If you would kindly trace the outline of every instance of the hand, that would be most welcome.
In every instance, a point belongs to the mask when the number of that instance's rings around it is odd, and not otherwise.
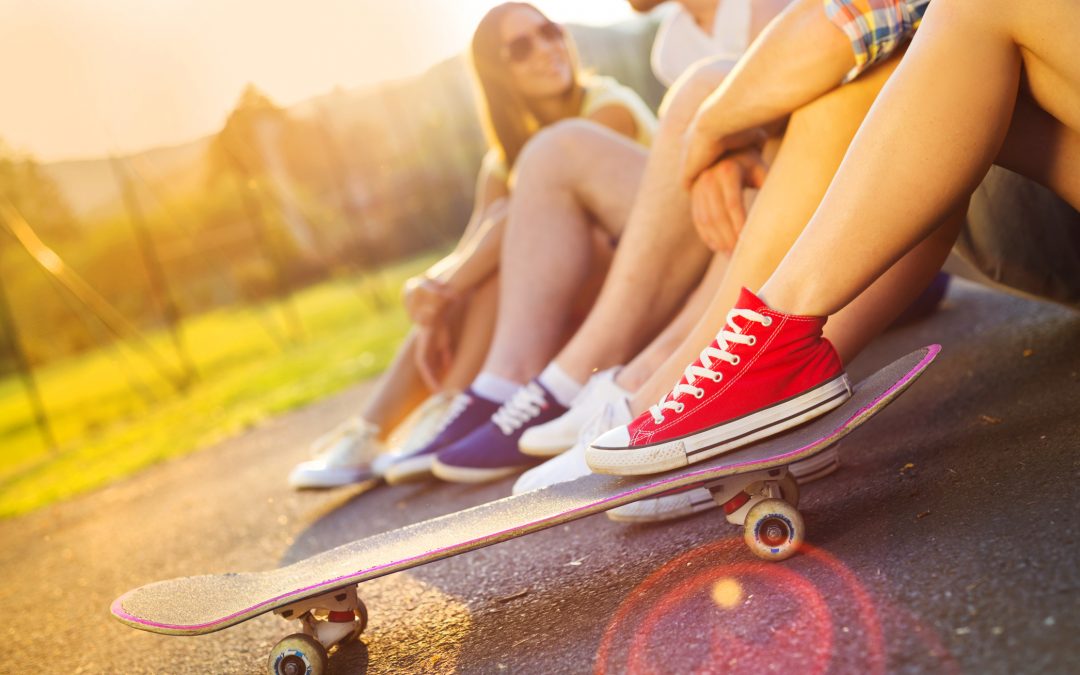
[[[441,389],[442,382],[451,365],[453,357],[449,327],[444,321],[438,321],[431,325],[417,328],[414,357],[421,377],[430,390],[437,391]]]
[[[703,242],[714,252],[732,252],[746,220],[743,194],[745,188],[759,188],[763,185],[767,172],[767,167],[757,149],[751,148],[729,154],[700,174],[691,187],[691,214],[695,228]]]
[[[409,279],[406,283],[403,291],[405,309],[412,321],[419,326],[428,326],[437,321],[447,308],[456,298],[455,294],[444,284],[438,280],[421,275]]]
[[[710,123],[710,110],[704,106],[696,115],[684,138],[681,168],[683,184],[689,190],[700,175],[707,169],[715,164],[725,154],[748,148],[761,148],[767,138],[765,130],[757,127],[730,133],[725,132]]]

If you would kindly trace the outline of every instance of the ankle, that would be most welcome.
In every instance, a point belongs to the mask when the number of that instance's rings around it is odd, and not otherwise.
[[[809,285],[804,286],[775,283],[770,280],[763,285],[756,295],[770,309],[778,313],[794,316],[806,316],[823,317],[829,314],[822,309],[821,303],[815,301],[815,293],[807,290]]]
[[[518,382],[501,376],[489,371],[481,371],[470,385],[471,390],[478,395],[486,399],[500,404],[507,402],[522,385]]]
[[[582,389],[584,380],[573,376],[564,369],[560,365],[553,361],[538,375],[537,380],[553,397],[559,403],[565,407],[569,407],[573,400]]]
[[[615,384],[627,392],[636,393],[647,380],[650,374],[644,367],[634,363],[621,368],[614,379]]]

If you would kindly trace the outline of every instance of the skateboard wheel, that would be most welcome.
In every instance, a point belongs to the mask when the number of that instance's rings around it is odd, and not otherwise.
[[[786,472],[784,476],[779,482],[781,493],[784,501],[794,507],[798,507],[800,495],[800,490],[798,482],[790,472]]]
[[[357,599],[357,606],[354,611],[356,618],[356,626],[350,640],[354,640],[362,634],[368,625],[368,611],[362,600]]]
[[[777,499],[765,499],[751,508],[746,517],[744,525],[744,540],[753,553],[763,559],[771,561],[785,560],[795,554],[804,539],[804,521],[799,511],[785,500]]]
[[[328,657],[326,649],[316,640],[310,636],[302,633],[298,633],[287,636],[277,643],[271,652],[268,661],[268,671],[270,675],[325,675],[328,665]]]

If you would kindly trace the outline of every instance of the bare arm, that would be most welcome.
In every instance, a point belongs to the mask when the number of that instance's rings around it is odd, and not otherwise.
[[[443,285],[454,294],[465,293],[493,272],[497,266],[499,249],[501,245],[501,227],[497,226],[505,216],[509,192],[505,181],[494,175],[485,166],[478,176],[473,213],[462,237],[453,252],[428,269],[425,276]]]
[[[752,144],[761,138],[756,129],[784,117],[839,85],[856,62],[849,40],[826,16],[821,0],[797,0],[767,26],[722,84],[701,106],[687,134],[683,171],[684,182],[689,186],[697,176],[727,151]]]
[[[454,250],[423,273],[406,281],[404,292],[405,307],[412,320],[419,326],[429,326],[440,319],[452,302],[466,294],[496,269],[501,245],[501,224],[507,208],[508,189],[504,181],[493,175],[485,164],[478,178],[473,212],[462,236]]]
[[[637,124],[631,112],[625,107],[621,105],[612,104],[601,107],[586,118],[587,119],[610,129],[631,139],[637,138]]]
[[[496,271],[498,267],[504,228],[508,207],[505,197],[492,204],[484,213],[471,236],[463,240],[455,252],[432,267],[428,275],[456,297],[474,288]]]

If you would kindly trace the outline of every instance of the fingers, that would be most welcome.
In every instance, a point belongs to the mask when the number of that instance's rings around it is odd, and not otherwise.
[[[748,168],[747,169],[747,185],[756,189],[761,189],[764,185],[769,168],[759,153],[749,153],[747,157]]]
[[[719,246],[713,232],[714,223],[708,205],[709,192],[712,187],[705,185],[707,179],[703,176],[696,181],[691,189],[691,216],[696,231],[703,243],[712,251],[716,251]]]
[[[769,137],[763,128],[751,128],[721,137],[712,136],[704,132],[696,119],[685,137],[681,170],[684,187],[689,190],[699,177],[722,157],[742,149],[760,148]]]
[[[441,384],[443,378],[450,368],[452,363],[453,355],[449,330],[445,329],[436,330],[436,346],[438,358],[438,378]]]
[[[684,142],[684,149],[681,164],[681,173],[683,185],[687,190],[691,189],[694,183],[706,169],[716,162],[723,153],[723,146],[716,141],[697,131],[692,127]]]
[[[727,247],[724,252],[730,252],[734,247],[737,240],[738,233],[745,223],[746,217],[743,197],[744,181],[744,174],[742,166],[737,160],[733,159],[726,162],[720,176],[722,187],[719,197],[722,201],[722,208],[726,217],[725,240]]]
[[[422,329],[417,331],[417,337],[415,355],[415,363],[422,379],[427,387],[433,391],[439,390],[441,386],[441,378],[438,371],[438,366],[432,362],[432,350],[434,346],[434,337],[432,329]]]
[[[416,325],[427,326],[437,321],[445,310],[457,297],[455,293],[439,280],[423,277],[415,277],[407,282],[404,291],[404,302],[406,311],[410,318]]]
[[[738,164],[730,159],[726,159],[711,167],[698,178],[691,190],[691,209],[695,227],[704,243],[715,252],[731,252],[737,241],[738,223],[737,218],[745,218],[745,214],[736,208],[733,213],[732,204],[737,200],[741,207],[742,189],[742,173]]]

